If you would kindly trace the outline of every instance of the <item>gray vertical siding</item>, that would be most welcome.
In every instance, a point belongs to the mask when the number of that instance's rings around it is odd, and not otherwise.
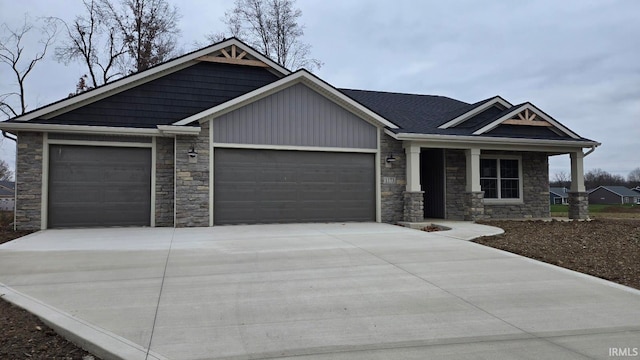
[[[377,149],[376,127],[356,116],[302,84],[297,84],[231,112],[213,120],[215,142],[228,143],[278,145],[332,147]]]

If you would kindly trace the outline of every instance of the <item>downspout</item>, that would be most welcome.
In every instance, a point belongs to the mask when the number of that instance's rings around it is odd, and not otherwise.
[[[590,150],[585,153],[584,152],[584,157],[588,156],[590,154],[595,151],[596,147],[598,146],[596,145],[592,146],[591,146]]]
[[[14,191],[14,208],[13,215],[14,213],[13,226],[13,230],[16,231],[17,229],[16,212],[17,214],[17,188],[18,190],[17,174],[15,174]],[[4,130],[3,129],[2,134],[4,137],[13,141],[17,144],[17,138],[11,136]],[[16,157],[15,161],[16,161],[15,165],[17,168],[17,148],[16,151]]]
[[[15,142],[17,142],[17,138],[13,137],[4,130],[2,131],[2,135],[6,138],[11,140]]]

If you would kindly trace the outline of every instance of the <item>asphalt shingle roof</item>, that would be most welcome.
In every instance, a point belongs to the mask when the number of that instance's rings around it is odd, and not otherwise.
[[[501,109],[497,107],[491,107],[455,126],[445,129],[439,129],[438,127],[451,120],[472,110],[493,99],[493,97],[471,104],[444,96],[424,95],[348,89],[338,89],[343,93],[397,125],[400,129],[392,129],[396,133],[436,134],[447,135],[459,135],[472,136],[475,131],[504,116],[515,108],[525,104],[518,104],[509,109]],[[545,127],[536,128],[503,125],[481,135],[489,137],[498,137],[567,140],[577,140],[567,136],[558,134]],[[588,139],[582,138],[578,140],[591,141]]]
[[[637,197],[639,196],[638,192],[634,191],[623,186],[602,186],[602,188],[606,189],[612,192],[622,196]]]

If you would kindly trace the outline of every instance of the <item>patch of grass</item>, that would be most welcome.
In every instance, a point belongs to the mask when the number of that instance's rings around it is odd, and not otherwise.
[[[553,217],[553,213],[568,213],[568,205],[556,204],[554,204],[549,207]]]
[[[622,204],[618,205],[602,204],[589,204],[589,214],[599,214],[612,213],[619,214],[623,213],[636,214],[640,214],[640,205],[632,204]],[[555,204],[550,206],[550,211],[552,216],[567,216],[569,205],[564,205]]]

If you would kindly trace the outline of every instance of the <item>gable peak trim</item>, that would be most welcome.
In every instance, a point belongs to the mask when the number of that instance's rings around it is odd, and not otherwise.
[[[266,68],[270,68],[271,66],[262,61],[249,56],[246,50],[235,44],[231,44],[230,46],[221,48],[220,50],[211,54],[205,55],[198,58],[195,60],[202,61],[229,64],[261,67]]]
[[[458,125],[464,122],[474,116],[494,106],[500,105],[508,109],[514,106],[500,96],[496,96],[480,105],[457,117],[443,124],[438,127],[440,129],[447,129]]]
[[[11,119],[20,122],[41,118],[48,118],[59,115],[137,86],[198,63],[198,58],[221,52],[221,50],[235,46],[242,49],[247,53],[240,60],[250,57],[250,60],[262,62],[275,73],[285,76],[290,75],[290,71],[263,55],[238,39],[233,37],[183,55],[140,72],[129,75],[80,94],[69,98],[65,98],[26,113]]]
[[[574,139],[580,139],[580,136],[570,130],[536,107],[529,102],[513,107],[511,111],[487,125],[473,132],[473,135],[481,135],[490,131],[502,124],[514,125],[515,122],[518,121],[517,125],[524,125],[531,126],[534,121],[542,122],[540,125],[536,123],[532,126],[547,126],[542,121],[546,122],[552,130],[557,130],[566,135]],[[524,115],[521,119],[519,115],[524,112],[526,114],[534,114],[535,116],[532,120],[531,116],[528,120]],[[512,118],[517,115],[517,120]],[[536,117],[542,119],[535,120]]]

